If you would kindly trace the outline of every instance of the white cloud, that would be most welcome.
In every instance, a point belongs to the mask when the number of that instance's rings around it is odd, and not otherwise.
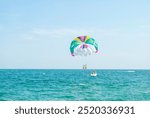
[[[53,39],[72,38],[82,35],[89,35],[89,36],[97,38],[107,36],[107,37],[111,37],[117,35],[117,33],[120,31],[117,29],[108,29],[92,28],[82,28],[84,29],[80,28],[79,29],[75,28],[67,28],[51,29],[45,29],[35,28],[33,29],[29,32],[25,34],[22,34],[23,39],[30,40],[41,40],[48,39],[46,40]]]
[[[67,28],[69,29],[66,28],[64,29],[34,29],[33,32],[34,34],[39,35],[48,35],[54,37],[58,37],[70,35],[75,35],[84,34],[88,34],[92,32],[90,30],[82,29],[71,29]]]
[[[109,33],[110,35],[110,31],[114,33],[114,31],[117,31],[113,29],[114,30],[103,29],[93,28],[95,29],[90,28],[84,29],[79,29],[81,28],[77,29],[63,28],[61,29],[35,29],[34,28],[33,33],[43,35],[58,36],[73,35],[77,35],[75,36],[82,35],[87,35],[100,33],[107,34]]]

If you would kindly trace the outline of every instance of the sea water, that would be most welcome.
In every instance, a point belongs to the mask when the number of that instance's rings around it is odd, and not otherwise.
[[[23,70],[19,69],[0,69],[0,100],[3,101],[18,101],[16,100],[23,101],[49,101],[54,100],[61,101],[59,100],[72,101],[114,101],[145,101],[150,100],[150,70],[96,70],[98,75],[95,77],[91,77],[90,74],[93,70],[62,70],[57,70],[49,69],[45,70],[35,69],[36,70],[28,69]]]

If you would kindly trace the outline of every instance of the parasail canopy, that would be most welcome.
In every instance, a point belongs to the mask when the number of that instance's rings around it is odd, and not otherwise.
[[[98,51],[98,44],[94,41],[96,40],[88,36],[78,36],[80,37],[76,37],[71,43],[70,47],[70,51],[72,56],[79,56],[77,55],[81,56],[85,56],[90,55],[93,53],[97,53]]]

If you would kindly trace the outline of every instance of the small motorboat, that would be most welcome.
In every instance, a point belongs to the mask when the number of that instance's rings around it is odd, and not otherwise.
[[[98,73],[95,72],[91,73],[92,78],[93,77],[96,77],[98,75],[96,74]]]

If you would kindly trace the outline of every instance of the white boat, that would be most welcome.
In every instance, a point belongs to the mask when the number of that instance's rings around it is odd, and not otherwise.
[[[93,77],[96,77],[97,75],[97,73],[91,73],[92,78]]]

